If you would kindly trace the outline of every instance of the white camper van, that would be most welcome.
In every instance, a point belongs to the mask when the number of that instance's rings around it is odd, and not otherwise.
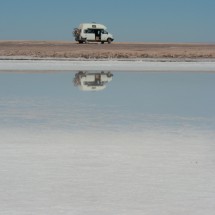
[[[75,40],[79,42],[79,43],[96,42],[101,42],[103,45],[105,41],[106,42],[110,44],[114,39],[113,38],[112,34],[111,34],[106,31],[107,27],[101,24],[93,23],[83,23],[79,25],[79,27],[74,29],[73,34],[75,38]]]

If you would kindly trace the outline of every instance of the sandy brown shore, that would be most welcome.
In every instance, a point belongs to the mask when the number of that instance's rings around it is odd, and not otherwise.
[[[103,44],[97,43],[83,44],[79,44],[74,42],[56,41],[0,41],[0,57],[9,57],[16,56],[45,58],[49,57],[53,58],[85,58],[87,59],[92,58],[97,59],[116,58],[120,59],[125,58],[129,59],[142,58],[178,58],[176,59],[185,58],[215,58],[215,44],[179,44],[167,43],[163,44],[159,43],[151,44],[153,43],[121,43]]]

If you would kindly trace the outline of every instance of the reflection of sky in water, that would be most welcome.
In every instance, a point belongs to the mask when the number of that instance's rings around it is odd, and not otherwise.
[[[113,81],[109,83],[106,89],[100,92],[83,92],[74,87],[72,81],[75,74],[71,72],[59,73],[41,73],[37,74],[33,73],[1,73],[0,86],[0,114],[1,126],[37,127],[61,129],[72,129],[77,130],[82,128],[89,129],[102,129],[119,130],[123,129],[140,130],[153,127],[172,127],[183,126],[185,127],[194,126],[198,129],[214,129],[215,123],[215,74],[205,73],[146,73],[130,72],[122,73],[118,72],[114,73]]]
[[[205,73],[122,73],[118,72],[114,73],[113,81],[108,84],[106,90],[99,92],[84,92],[74,87],[72,82],[75,72],[30,74],[6,73],[0,73],[0,181],[0,214],[94,214],[131,214],[135,215],[150,214],[179,214],[214,214],[215,186],[214,182],[215,172],[214,166],[215,138],[215,74]]]

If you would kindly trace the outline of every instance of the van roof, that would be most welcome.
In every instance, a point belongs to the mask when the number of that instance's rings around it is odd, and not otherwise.
[[[105,25],[97,23],[82,23],[79,25],[79,29],[81,29],[85,28],[85,29],[89,28],[98,29],[102,29],[106,30],[107,28]]]

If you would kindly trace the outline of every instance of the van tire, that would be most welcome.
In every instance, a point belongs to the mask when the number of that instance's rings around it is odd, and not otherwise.
[[[108,38],[107,41],[109,45],[112,41],[111,38]]]
[[[104,41],[102,41],[101,44],[104,44]]]

